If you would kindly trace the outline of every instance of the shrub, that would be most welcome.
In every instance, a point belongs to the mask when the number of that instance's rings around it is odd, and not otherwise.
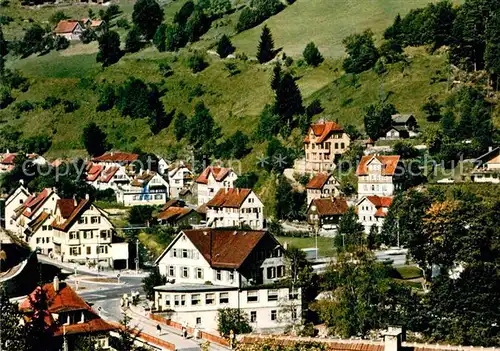
[[[201,53],[198,52],[190,56],[187,60],[187,67],[191,69],[193,73],[197,73],[203,71],[208,65],[208,64],[205,60],[205,56]]]
[[[35,105],[34,104],[27,100],[24,100],[17,103],[16,102],[15,108],[18,112],[22,113],[23,112],[27,112],[32,111],[35,107]]]
[[[69,47],[70,43],[69,40],[64,37],[60,36],[56,36],[56,37],[54,40],[54,46],[56,50],[63,50]]]
[[[310,42],[306,47],[303,52],[304,60],[306,61],[308,65],[316,67],[317,66],[324,61],[324,59],[316,46],[313,42]]]
[[[118,28],[129,29],[130,27],[130,25],[127,19],[123,18],[121,18],[117,20],[116,24]]]
[[[60,99],[53,96],[49,96],[39,104],[41,105],[42,109],[47,110],[52,108],[58,105],[61,101]]]
[[[217,46],[216,50],[219,55],[221,58],[225,58],[229,55],[233,53],[235,51],[235,47],[233,46],[231,41],[229,37],[228,36],[224,34],[221,38],[217,43]]]
[[[65,100],[61,103],[63,104],[65,113],[69,113],[74,111],[78,109],[80,107],[79,103],[75,101]]]
[[[160,63],[159,66],[159,70],[161,75],[166,78],[172,75],[173,75],[174,72],[170,65],[167,63]]]
[[[11,103],[15,100],[14,99],[11,94],[10,90],[6,87],[0,87],[0,109],[4,109],[5,108]]]
[[[12,17],[8,16],[0,16],[0,25],[7,25],[11,22],[15,21],[14,20]]]
[[[93,29],[87,28],[89,29],[85,29],[80,36],[80,41],[81,39],[82,43],[87,44],[93,41],[97,40],[97,36]]]
[[[52,15],[50,16],[49,21],[51,24],[55,25],[61,21],[69,18],[63,11],[57,11]]]

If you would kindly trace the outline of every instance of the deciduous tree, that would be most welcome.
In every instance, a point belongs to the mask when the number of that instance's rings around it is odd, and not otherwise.
[[[138,29],[139,33],[140,33],[148,40],[152,39],[158,27],[162,23],[164,14],[162,9],[159,5],[155,0],[139,0],[134,4],[134,9],[132,15],[132,20],[134,24]]]

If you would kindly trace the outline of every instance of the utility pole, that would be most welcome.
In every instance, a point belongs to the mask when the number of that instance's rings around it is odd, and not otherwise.
[[[139,241],[140,240],[136,239],[136,256],[135,260],[136,266],[136,273],[138,273],[139,267]]]

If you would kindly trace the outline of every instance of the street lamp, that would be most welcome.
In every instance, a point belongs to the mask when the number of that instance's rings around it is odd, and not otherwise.
[[[315,259],[318,260],[318,242],[319,222],[319,218],[317,213],[316,212],[317,208],[316,205],[313,204],[311,207],[311,211],[313,214],[313,225],[315,233]]]
[[[136,266],[136,274],[138,273],[139,267],[139,239],[137,239],[136,242],[136,256],[135,260]]]

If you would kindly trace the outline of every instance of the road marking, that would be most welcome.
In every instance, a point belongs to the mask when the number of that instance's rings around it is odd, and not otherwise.
[[[88,295],[84,295],[85,298],[92,298],[90,299],[97,298],[104,298],[108,297],[106,295],[94,294],[90,294]]]

